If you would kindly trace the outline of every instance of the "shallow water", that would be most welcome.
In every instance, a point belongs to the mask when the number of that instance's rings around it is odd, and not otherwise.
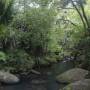
[[[57,83],[55,78],[56,76],[57,75],[65,71],[74,67],[73,63],[71,62],[66,62],[68,63],[64,62],[60,62],[60,63],[55,64],[50,68],[46,67],[48,68],[41,68],[40,73],[41,71],[41,75],[36,75],[34,74],[29,77],[31,78],[23,79],[21,83],[14,85],[2,85],[0,88],[0,90],[58,90],[66,85]]]

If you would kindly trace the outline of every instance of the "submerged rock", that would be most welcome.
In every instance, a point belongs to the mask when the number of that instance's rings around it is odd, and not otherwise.
[[[83,79],[85,80],[81,80],[74,83],[72,83],[68,85],[62,89],[58,89],[61,90],[90,90],[90,79]]]
[[[6,84],[15,84],[19,82],[20,81],[19,78],[12,74],[8,72],[2,71],[0,71],[0,82],[2,82]]]
[[[30,83],[35,84],[44,84],[48,82],[45,80],[32,80],[32,82]]]
[[[70,83],[84,79],[85,77],[88,73],[88,71],[80,68],[73,68],[75,69],[71,69],[61,74],[56,77],[57,81],[61,83]]]

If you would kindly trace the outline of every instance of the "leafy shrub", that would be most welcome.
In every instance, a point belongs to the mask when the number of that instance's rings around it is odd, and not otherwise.
[[[16,72],[21,71],[22,72],[26,72],[28,69],[30,71],[32,68],[34,64],[34,61],[29,54],[28,55],[25,51],[21,50],[16,50],[13,52],[8,52],[7,59],[8,57],[7,64],[5,64],[9,67],[10,67]]]
[[[77,52],[76,61],[76,65],[79,65],[84,68],[90,70],[90,36],[86,37],[83,37],[85,38],[81,39],[76,48],[76,54]],[[75,54],[75,51],[74,52]]]

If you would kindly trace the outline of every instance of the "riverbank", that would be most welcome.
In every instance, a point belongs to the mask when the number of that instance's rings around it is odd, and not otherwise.
[[[61,84],[56,81],[56,77],[57,75],[66,71],[74,67],[73,63],[71,62],[66,62],[68,63],[64,62],[60,62],[53,64],[49,66],[42,66],[36,67],[33,69],[41,74],[38,74],[31,72],[26,75],[22,75],[21,78],[21,82],[17,84],[13,85],[8,85],[2,84],[2,87],[1,85],[0,90],[59,90],[59,89],[64,87],[65,85],[66,84]]]

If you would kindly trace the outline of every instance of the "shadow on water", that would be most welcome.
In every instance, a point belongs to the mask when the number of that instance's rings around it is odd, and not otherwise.
[[[74,67],[73,63],[69,61],[70,62],[60,62],[56,64],[55,63],[52,67],[42,68],[39,70],[41,73],[41,75],[34,75],[34,74],[30,76],[31,77],[24,80],[22,80],[22,82],[18,84],[14,85],[2,85],[0,88],[0,90],[58,90],[66,85],[64,84],[60,84],[56,82],[56,78],[55,78],[57,75],[62,73],[65,72],[65,71],[70,69]]]
[[[51,71],[52,73],[53,74],[49,75],[48,79],[49,77],[48,81],[49,79],[48,85],[47,87],[49,88],[46,90],[59,90],[59,89],[64,87],[66,85],[64,84],[60,84],[56,82],[56,76],[72,68],[74,68],[74,63],[72,61],[68,61],[66,62],[60,62],[55,64],[51,67]]]

